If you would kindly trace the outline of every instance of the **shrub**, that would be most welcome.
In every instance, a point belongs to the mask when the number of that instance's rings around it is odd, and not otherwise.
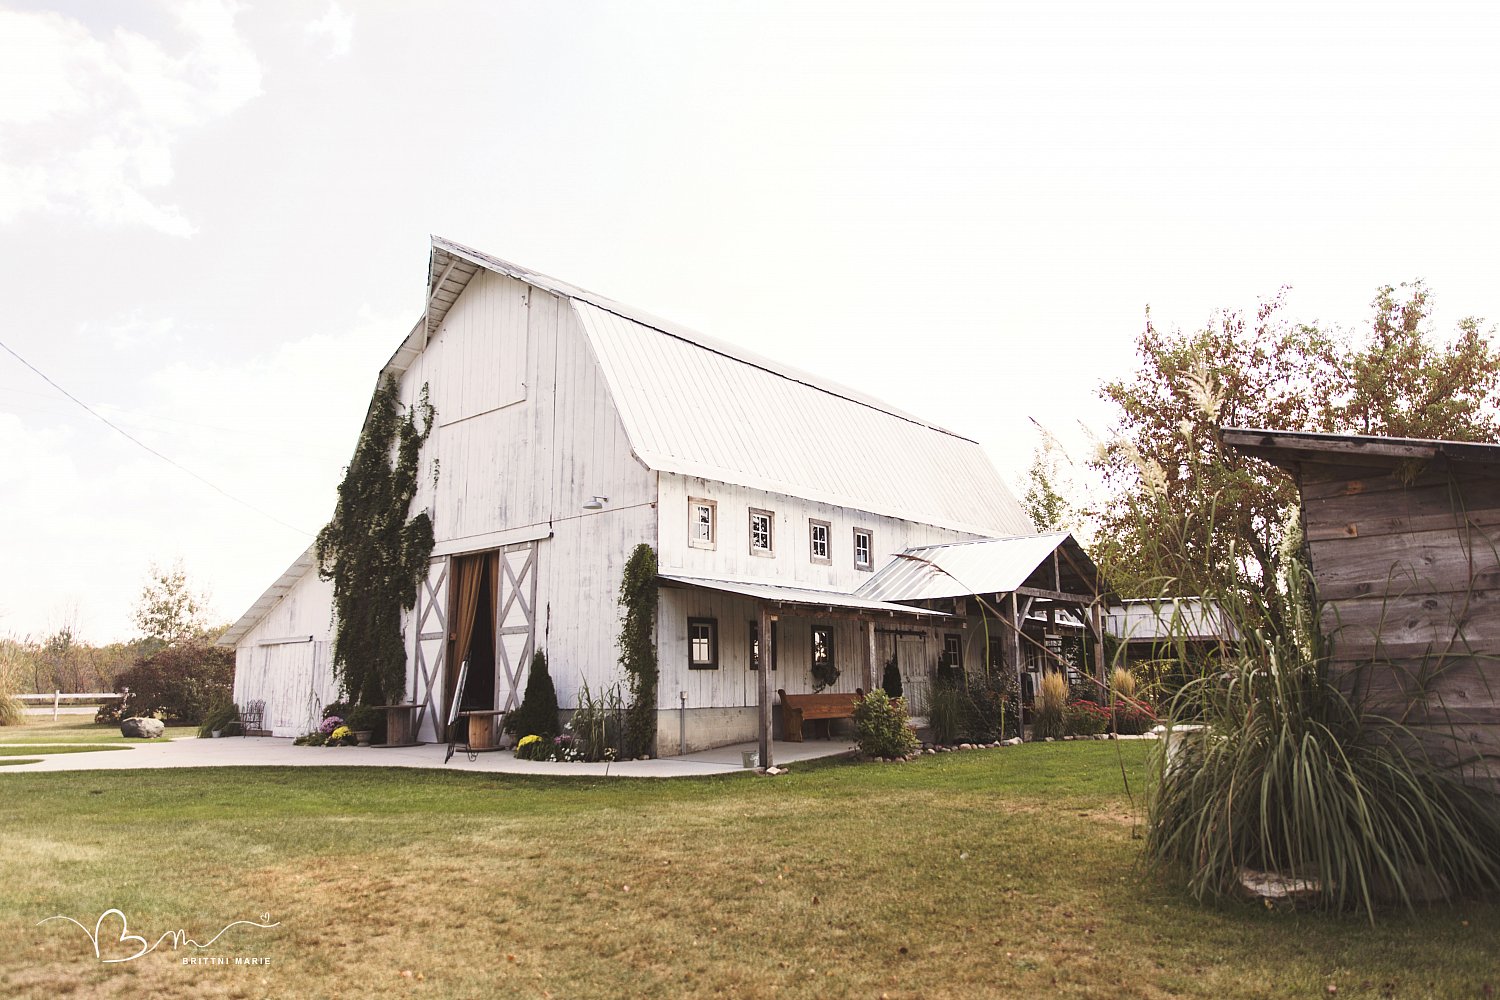
[[[896,657],[894,655],[886,662],[883,673],[881,687],[890,698],[894,699],[903,697],[903,684]]]
[[[546,654],[543,650],[537,650],[533,657],[523,699],[519,707],[506,718],[504,728],[506,732],[519,737],[534,733],[544,741],[551,741],[559,732],[559,709],[554,685],[549,672]]]
[[[11,694],[7,692],[0,691],[0,726],[14,726],[23,724],[24,712],[22,703]]]
[[[929,687],[927,716],[933,742],[940,744],[951,744],[959,741],[964,734],[968,712],[966,694],[963,688],[949,681],[935,679]]]
[[[1063,712],[1065,735],[1080,736],[1090,736],[1102,734],[1110,730],[1112,714],[1109,709],[1092,701],[1080,699],[1066,705]]]
[[[1066,734],[1064,716],[1064,711],[1068,701],[1069,690],[1066,679],[1060,671],[1048,671],[1043,674],[1035,700],[1033,714],[1033,738],[1038,739],[1061,737]]]
[[[917,751],[920,745],[908,722],[908,714],[903,699],[889,697],[885,691],[876,689],[857,702],[854,711],[856,737],[861,753],[868,757],[896,758],[909,756]]]
[[[1151,729],[1157,722],[1156,716],[1139,692],[1139,685],[1134,673],[1122,667],[1114,667],[1110,679],[1112,719],[1113,730],[1122,735],[1139,735]]]
[[[358,705],[349,710],[347,717],[350,728],[357,732],[370,732],[374,734],[381,734],[385,725],[385,712],[372,706],[364,705]],[[372,738],[372,742],[383,742],[383,734],[381,739]]]
[[[657,556],[649,544],[641,543],[635,547],[623,573],[618,603],[623,608],[619,641],[619,663],[627,675],[631,697],[625,739],[627,756],[636,757],[654,754],[657,732],[657,691],[659,667],[655,638],[658,599]],[[623,744],[616,742],[611,747],[618,748]]]
[[[339,702],[333,702],[325,705],[322,711],[322,718],[337,717],[341,719],[349,717],[353,710],[353,703],[341,701]]]
[[[231,700],[235,659],[235,651],[193,640],[168,646],[140,659],[116,678],[116,691],[129,688],[129,701],[122,711],[130,716],[153,716],[167,722],[199,723],[214,705]]]
[[[240,718],[238,709],[232,701],[219,701],[206,713],[198,731],[198,737],[203,738],[211,737],[214,730],[226,734],[231,734],[234,729],[239,726]]]
[[[545,739],[537,734],[526,734],[519,739],[514,750],[514,755],[517,759],[528,760],[546,760],[550,757],[552,746],[550,739]]]
[[[965,729],[967,735],[974,739],[987,742],[1006,738],[1018,732],[1019,712],[1019,698],[1014,675],[998,670],[971,674],[966,681]]]

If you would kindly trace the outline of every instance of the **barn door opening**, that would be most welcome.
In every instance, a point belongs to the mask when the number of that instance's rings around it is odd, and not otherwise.
[[[449,636],[447,662],[453,667],[446,672],[442,719],[447,719],[455,697],[459,667],[466,659],[469,664],[461,710],[491,710],[495,704],[496,648],[494,627],[497,589],[496,580],[497,553],[488,552],[458,557],[453,561],[450,620],[452,627]]]

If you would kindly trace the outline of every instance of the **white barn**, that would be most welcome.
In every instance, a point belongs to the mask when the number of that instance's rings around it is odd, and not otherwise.
[[[638,542],[654,546],[659,562],[660,755],[756,738],[760,693],[753,658],[759,623],[775,617],[771,690],[812,691],[811,657],[831,657],[841,672],[835,692],[877,685],[885,661],[896,658],[910,688],[919,689],[938,656],[997,656],[969,626],[973,608],[913,579],[906,594],[887,567],[907,551],[947,543],[1008,538],[1007,579],[1033,600],[1065,597],[1059,537],[1038,546],[1033,525],[975,442],[853,391],[447,240],[433,237],[428,268],[428,308],[381,373],[395,376],[408,404],[427,386],[437,415],[422,461],[439,465],[436,483],[427,475],[413,508],[429,510],[437,537],[430,572],[407,623],[408,698],[422,705],[419,736],[438,740],[452,694],[450,582],[461,571],[482,573],[484,609],[472,635],[470,698],[503,710],[518,704],[533,649],[545,648],[562,708],[573,708],[582,682],[596,691],[618,680],[619,591],[624,565]],[[220,640],[237,648],[235,701],[264,700],[266,727],[281,736],[307,732],[337,693],[331,674],[331,586],[319,579],[311,552],[304,552]],[[883,574],[879,598],[861,591]],[[1087,561],[1069,537],[1068,559]]]

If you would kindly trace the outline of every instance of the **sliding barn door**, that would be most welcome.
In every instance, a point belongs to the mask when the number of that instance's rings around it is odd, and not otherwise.
[[[518,708],[523,696],[527,673],[535,647],[538,541],[505,546],[500,549],[497,580],[496,659],[496,709],[509,712]]]
[[[447,624],[449,577],[449,559],[445,557],[431,561],[426,579],[420,584],[414,611],[414,631],[416,635],[413,672],[413,701],[423,707],[419,709],[415,729],[418,739],[437,739],[446,707],[443,702],[444,663],[448,634]]]

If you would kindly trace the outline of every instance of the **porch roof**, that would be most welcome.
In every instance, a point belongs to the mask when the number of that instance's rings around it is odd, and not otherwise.
[[[909,549],[895,556],[857,591],[861,597],[890,601],[916,601],[1013,592],[1025,586],[1035,574],[1041,579],[1035,586],[1090,598],[1105,589],[1096,567],[1069,531],[939,544]],[[1053,553],[1062,557],[1054,575]]]
[[[774,603],[797,605],[813,608],[827,608],[867,614],[894,614],[938,619],[951,617],[945,613],[871,599],[841,592],[816,590],[753,582],[735,581],[671,574],[659,574],[658,580],[672,584],[704,588]]]

